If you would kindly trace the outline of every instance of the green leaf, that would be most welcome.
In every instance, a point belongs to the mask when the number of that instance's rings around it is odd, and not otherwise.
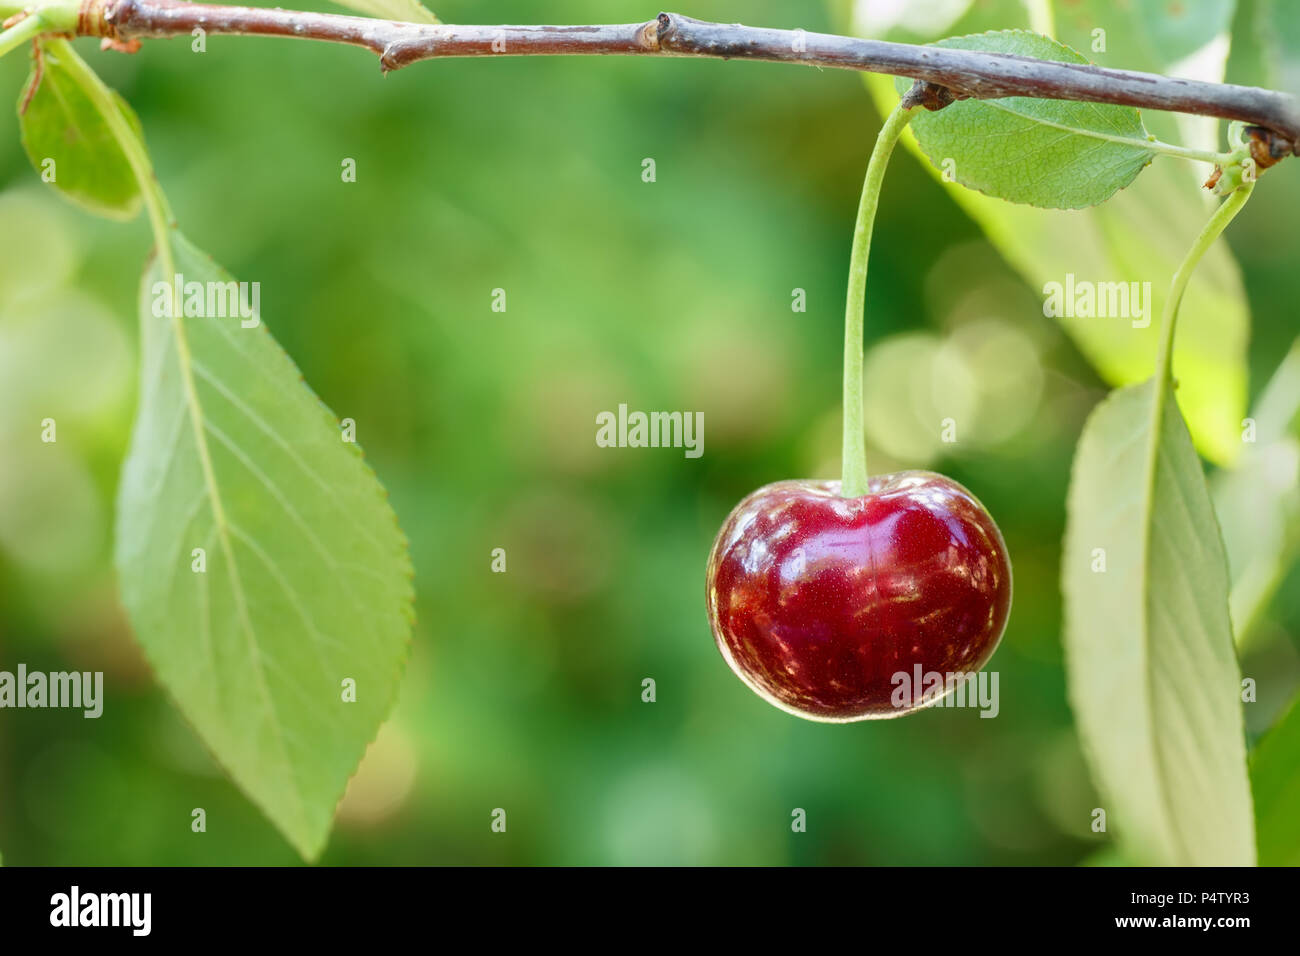
[[[1211,169],[1206,165],[1162,156],[1137,181],[1100,206],[1074,211],[1045,211],[1004,202],[954,184],[943,184],[953,200],[976,222],[1007,261],[1037,291],[1052,282],[1063,283],[1069,273],[1089,282],[1146,283],[1161,293],[1185,252],[1185,237],[1196,234],[1217,202],[1200,186]],[[1198,450],[1217,464],[1231,463],[1241,451],[1240,424],[1247,406],[1246,353],[1250,313],[1237,266],[1226,243],[1219,243],[1204,257],[1182,303],[1175,360],[1181,379],[1179,400]],[[1222,27],[1219,9],[1231,0],[1199,0],[1176,7],[1144,3],[1118,8],[1101,0],[1079,0],[1079,4],[1056,3],[1056,36],[1109,66],[1145,70],[1215,82],[1223,79],[1223,62],[1210,55],[1187,58],[1186,51],[1208,49]],[[1024,0],[984,0],[975,4],[930,10],[902,4],[887,11],[912,27],[872,18],[885,7],[856,4],[854,29],[862,35],[903,42],[931,42],[945,35],[1028,24]],[[1146,379],[1155,363],[1159,302],[1155,301],[1149,326],[1135,328],[1129,319],[1067,316],[1056,319],[1109,385],[1129,385]],[[1143,115],[1147,126],[1170,141],[1181,141],[1205,128],[1206,119],[1153,112]],[[870,75],[865,80],[883,116],[898,100],[892,79]],[[1097,50],[1096,26],[1105,28],[1106,51]],[[913,136],[905,135],[904,146],[922,156]],[[933,178],[942,182],[942,172],[925,162]],[[1213,144],[1197,140],[1188,144],[1208,148]],[[1169,33],[1177,32],[1177,41],[1168,45]]]
[[[1276,68],[1277,63],[1270,48],[1273,38],[1266,36],[1264,27],[1271,26],[1267,23],[1270,0],[1239,0],[1234,13],[1228,61],[1226,67],[1226,80],[1235,84],[1277,89],[1281,84]]]
[[[1147,133],[1135,108],[1017,97],[988,100],[961,100],[939,111],[917,113],[911,125],[921,149],[936,167],[949,169],[956,182],[996,198],[1040,207],[1074,209],[1097,205],[1131,183],[1152,158]],[[943,39],[933,46],[984,51],[1085,64],[1087,59],[1052,39],[1022,29]],[[899,92],[904,92],[912,83],[899,79]]]
[[[1070,698],[1085,751],[1125,853],[1144,863],[1162,865],[1247,865],[1255,862],[1252,809],[1247,779],[1239,673],[1229,621],[1227,561],[1201,467],[1171,390],[1150,381],[1115,391],[1090,416],[1079,443],[1070,486],[1062,578]]]
[[[1182,0],[1176,5],[1149,0],[1121,4],[1111,0],[1058,0],[1055,37],[1060,41],[1084,52],[1100,67],[1186,75],[1186,66],[1179,70],[1174,67],[1198,56],[1223,59],[1227,52],[1226,43],[1215,52],[1209,45],[1228,32],[1238,0]],[[1153,110],[1149,117],[1156,121],[1174,116]]]
[[[393,21],[435,24],[441,21],[418,0],[335,0],[336,4],[379,18]]]
[[[134,218],[140,207],[141,199],[137,182],[128,160],[109,127],[64,58],[78,58],[66,43],[56,52],[40,44],[26,88],[20,97],[18,110],[23,145],[35,169],[63,195],[95,214],[118,220]],[[127,103],[114,91],[113,100],[131,125],[139,132],[139,121]]]
[[[1107,845],[1093,852],[1080,861],[1077,865],[1083,867],[1129,867],[1134,865],[1123,856],[1119,849],[1113,845]]]
[[[1228,47],[1227,36],[1237,0],[1182,0],[1175,4],[1151,0],[1119,4],[1112,0],[1072,0],[1067,4],[1057,2],[1056,39],[1085,52],[1098,66],[1217,81],[1222,81]],[[1213,118],[1150,109],[1143,114],[1146,125],[1160,139],[1210,151],[1221,149],[1219,128],[1222,122]],[[1207,165],[1199,175],[1202,182],[1210,169]]]
[[[1216,511],[1221,518],[1232,577],[1231,614],[1239,645],[1244,649],[1255,646],[1259,623],[1300,548],[1300,442],[1288,437],[1248,452],[1233,469],[1216,474],[1213,486]]]
[[[1151,284],[1152,296],[1146,318],[1058,316],[1057,320],[1106,381],[1116,386],[1139,382],[1149,375],[1155,361],[1160,303],[1158,297],[1185,251],[1185,238],[1199,231],[1210,209],[1186,163],[1163,158],[1134,184],[1101,206],[1079,211],[1046,211],[1008,203],[956,186],[949,186],[951,197],[982,229],[1004,258],[1035,289],[1042,290],[1050,283],[1064,283],[1068,274],[1095,283]],[[1215,463],[1230,463],[1241,452],[1240,422],[1245,413],[1247,389],[1245,360],[1249,314],[1238,268],[1224,243],[1209,250],[1191,281],[1181,308],[1175,362],[1180,372],[1180,401],[1198,448]],[[880,109],[887,111],[897,99],[889,78],[873,77],[867,81]],[[919,153],[914,138],[905,135],[904,146]],[[942,174],[926,162],[935,180]]]
[[[1251,763],[1251,782],[1255,802],[1259,864],[1274,866],[1300,866],[1300,697],[1297,697],[1275,727],[1265,734],[1253,751]]]
[[[347,781],[393,703],[410,642],[412,586],[407,546],[383,490],[355,444],[343,440],[338,421],[303,382],[300,373],[261,323],[249,328],[237,317],[167,319],[162,271],[156,260],[146,272],[140,306],[142,352],[140,406],[119,491],[115,556],[124,604],[156,676],[220,763],[306,859],[320,853]],[[185,282],[231,284],[234,280],[178,234],[174,235],[175,267]],[[355,680],[356,702],[343,701],[343,682]]]
[[[1232,579],[1231,612],[1238,645],[1244,649],[1251,647],[1262,630],[1256,627],[1300,550],[1300,339],[1296,340],[1262,393],[1252,415],[1253,436],[1234,468],[1217,472],[1211,485],[1216,511],[1221,519]]]
[[[1257,0],[1259,15],[1256,25],[1257,34],[1265,47],[1269,84],[1300,96],[1300,6],[1285,0]]]

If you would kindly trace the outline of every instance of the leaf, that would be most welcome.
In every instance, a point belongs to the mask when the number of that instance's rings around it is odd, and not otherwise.
[[[1272,46],[1275,39],[1266,34],[1271,4],[1270,0],[1239,0],[1233,19],[1229,55],[1226,67],[1226,80],[1235,84],[1277,89],[1282,84],[1276,68],[1278,64]]]
[[[1247,778],[1239,674],[1229,621],[1227,562],[1201,467],[1171,389],[1148,382],[1115,391],[1090,416],[1079,443],[1070,487],[1062,578],[1070,698],[1085,750],[1124,852],[1140,862],[1162,865],[1248,865],[1254,862],[1252,807]]]
[[[1254,434],[1234,468],[1217,472],[1211,485],[1216,511],[1222,523],[1232,583],[1230,608],[1238,645],[1244,649],[1253,646],[1261,630],[1256,626],[1300,551],[1300,342],[1298,338],[1264,389],[1252,414]]]
[[[1229,44],[1228,32],[1237,0],[1182,0],[1175,4],[1145,1],[1119,5],[1112,0],[1072,0],[1068,5],[1057,2],[1056,39],[1086,52],[1098,66],[1217,81],[1222,81]],[[1183,113],[1150,110],[1142,114],[1149,129],[1162,140],[1211,151],[1220,150],[1220,120]],[[1185,170],[1196,171],[1197,167],[1185,166]]]
[[[957,183],[1003,200],[1047,208],[1076,209],[1099,204],[1130,183],[1151,160],[1147,133],[1135,108],[1018,97],[985,100],[962,100],[936,112],[919,112],[910,123],[921,149],[935,166],[950,168]],[[1087,59],[1053,39],[1021,29],[944,39],[931,45],[946,48],[978,50],[1075,63],[1088,63]],[[898,92],[905,92],[912,82],[899,79]]]
[[[1117,4],[1112,0],[1056,0],[1056,36],[1066,42],[1083,47],[1087,44],[1095,61],[1107,67],[1147,70],[1184,60],[1200,52],[1230,25],[1236,0],[1184,0],[1176,6],[1145,0],[1134,3]]]
[[[954,184],[943,184],[953,200],[979,225],[1007,261],[1035,290],[1065,280],[1068,273],[1092,282],[1150,283],[1162,291],[1184,254],[1186,237],[1197,234],[1216,202],[1200,186],[1209,170],[1206,166],[1165,157],[1152,164],[1136,182],[1100,206],[1074,211],[1043,211],[998,200]],[[1246,351],[1250,315],[1238,268],[1227,245],[1221,242],[1207,253],[1192,280],[1182,306],[1174,361],[1183,377],[1178,397],[1198,450],[1217,464],[1231,463],[1241,451],[1240,422],[1247,410]],[[1223,79],[1223,62],[1211,56],[1186,57],[1186,50],[1213,50],[1229,0],[1198,0],[1149,15],[1129,8],[1083,0],[1067,7],[1057,3],[1057,34],[1108,66],[1171,73],[1212,82]],[[969,33],[1028,22],[1023,0],[983,0],[966,8],[936,7],[905,5],[888,11],[906,18],[912,29],[867,17],[882,8],[868,4],[854,5],[855,27],[862,35],[904,42],[931,42],[946,33]],[[1107,383],[1127,386],[1149,376],[1157,350],[1157,322],[1136,329],[1128,318],[1061,317],[1057,319]],[[1150,111],[1145,123],[1167,138],[1178,138],[1187,126],[1204,120]],[[898,100],[892,79],[871,75],[865,80],[883,116]],[[1177,43],[1160,50],[1155,32],[1177,34]],[[1106,52],[1093,52],[1099,37],[1092,32],[1099,25],[1105,30]],[[922,156],[913,135],[905,134],[904,145]],[[941,183],[941,172],[926,161],[925,168]],[[1154,302],[1151,319],[1159,315],[1159,302]]]
[[[1219,71],[1228,51],[1226,34],[1231,24],[1237,0],[1184,0],[1176,5],[1149,1],[1119,4],[1111,0],[1073,0],[1063,4],[1058,0],[1055,35],[1058,40],[1087,53],[1092,61],[1103,67],[1187,76],[1197,57],[1219,58]],[[1176,116],[1161,111],[1151,111],[1149,117],[1154,124]],[[1176,129],[1172,123],[1166,128],[1172,136]]]
[[[1197,166],[1163,157],[1129,188],[1113,196],[1104,205],[1077,211],[1046,211],[1004,202],[956,185],[944,184],[952,198],[981,228],[1008,263],[1035,289],[1066,281],[1068,274],[1093,283],[1137,283],[1139,288],[1162,290],[1184,255],[1186,238],[1199,232],[1214,203],[1199,186]],[[1246,410],[1246,350],[1250,316],[1238,268],[1226,244],[1219,243],[1207,253],[1192,278],[1180,310],[1179,333],[1174,359],[1182,377],[1178,396],[1198,449],[1217,464],[1231,463],[1241,451],[1240,422]],[[1060,316],[1057,320],[1104,379],[1113,386],[1136,383],[1148,376],[1156,358],[1159,301],[1152,298],[1145,319]],[[866,81],[880,110],[886,114],[898,100],[893,84],[888,77],[870,76]],[[904,134],[904,146],[920,155],[914,136]],[[926,161],[925,167],[941,182],[941,173]]]
[[[1257,839],[1260,865],[1279,866],[1300,866],[1300,697],[1297,697],[1275,727],[1265,734],[1256,747],[1251,759],[1251,780],[1257,819]]]
[[[1118,848],[1113,845],[1106,845],[1080,860],[1077,865],[1083,867],[1129,867],[1133,865],[1120,853]]]
[[[1213,489],[1216,510],[1222,519],[1232,581],[1230,605],[1235,634],[1242,649],[1255,646],[1258,624],[1300,549],[1300,441],[1287,437],[1246,453],[1234,469],[1216,474]]]
[[[66,197],[95,214],[118,220],[133,219],[140,207],[141,199],[137,182],[126,155],[74,72],[68,69],[64,57],[78,58],[66,43],[57,52],[42,44],[38,49],[27,85],[18,103],[22,143],[35,169]],[[114,91],[111,96],[130,124],[139,132],[139,121],[127,103]],[[90,69],[81,61],[81,69]]]
[[[1270,84],[1300,97],[1300,7],[1285,0],[1256,0],[1260,8],[1260,15],[1257,24],[1258,34],[1266,48],[1265,54],[1269,71]]]
[[[418,0],[334,0],[337,4],[378,18],[400,22],[408,22],[434,24],[440,23],[439,19]]]
[[[412,614],[411,570],[406,544],[383,490],[355,445],[344,441],[336,418],[304,384],[297,369],[262,324],[247,329],[235,318],[167,318],[157,261],[145,272],[140,305],[142,351],[140,405],[119,490],[115,556],[123,599],[139,640],[159,680],[220,763],[306,859],[320,854],[345,785],[394,700],[408,648]],[[175,267],[186,283],[234,283],[233,279],[178,234],[174,235]],[[341,699],[344,680],[355,680],[355,703]],[[200,548],[206,569],[196,570]]]

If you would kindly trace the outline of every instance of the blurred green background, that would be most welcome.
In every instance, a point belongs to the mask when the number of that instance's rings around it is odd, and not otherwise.
[[[1073,441],[1105,386],[1028,286],[909,152],[898,151],[881,206],[867,299],[869,456],[873,471],[932,466],[970,486],[1000,522],[1015,565],[1015,606],[993,666],[1002,675],[1000,716],[943,708],[896,721],[830,727],[796,720],[765,704],[733,677],[714,648],[704,610],[704,563],[716,529],[741,496],[774,479],[838,475],[844,274],[861,176],[880,120],[859,76],[760,64],[610,58],[457,60],[419,64],[384,78],[366,52],[300,42],[210,37],[200,57],[185,39],[148,42],[137,56],[77,48],[136,108],[181,228],[241,280],[260,282],[263,318],[328,406],[351,419],[412,543],[419,616],[400,702],[345,797],[324,863],[1075,864],[1107,846],[1089,827],[1093,794],[1067,709],[1060,639],[1059,550]],[[0,712],[0,850],[8,864],[290,864],[299,858],[217,769],[148,673],[116,599],[110,556],[113,496],[135,404],[137,281],[151,241],[143,218],[126,226],[91,219],[39,184],[5,109],[0,145],[0,669],[104,670],[108,700],[98,721],[60,710]],[[1294,161],[1272,172],[1229,235],[1251,304],[1250,392],[1257,395],[1295,336],[1300,177]],[[1292,570],[1243,668],[1271,678],[1245,716],[1252,738],[1268,727],[1300,679],[1300,587]],[[451,0],[433,7],[448,22],[633,22],[658,11],[626,0]],[[618,407],[704,412],[704,454],[596,447],[595,415]],[[682,11],[703,18],[844,32],[844,12],[809,3],[698,1]],[[0,89],[16,99],[28,65],[18,52],[0,62]],[[60,422],[57,445],[8,440],[48,416]],[[958,445],[938,443],[940,412],[963,423]],[[190,832],[193,807],[207,809],[207,834]],[[495,547],[507,549],[508,573],[489,572]],[[495,807],[508,810],[508,833],[490,832]],[[807,833],[791,833],[792,809],[807,810]],[[657,703],[641,702],[643,678],[657,681]],[[343,159],[356,159],[357,183],[341,182]],[[791,311],[792,289],[806,290],[807,312]],[[495,288],[507,290],[507,312],[490,310]],[[643,159],[655,159],[657,181],[642,182]]]

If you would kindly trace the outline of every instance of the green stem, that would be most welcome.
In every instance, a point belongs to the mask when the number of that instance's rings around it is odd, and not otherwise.
[[[176,355],[194,436],[195,447],[225,559],[233,576],[236,565],[230,530],[207,441],[205,425],[194,374],[192,357],[176,282],[171,281],[177,275],[171,210],[156,177],[143,140],[128,121],[119,101],[93,70],[77,56],[66,40],[48,40],[48,48],[60,57],[60,61],[74,76],[100,112],[126,156],[141,189],[155,240],[161,278],[168,284],[172,297],[170,320],[173,325]]]
[[[49,28],[39,13],[32,13],[10,28],[0,33],[0,57],[4,55],[34,39]]]
[[[841,495],[847,498],[858,497],[867,493],[868,485],[863,418],[863,349],[864,303],[870,246],[880,191],[888,161],[915,108],[904,108],[901,103],[889,115],[879,133],[867,168],[856,221],[850,263],[845,321],[843,396],[843,430]]]
[[[1223,153],[1201,150],[1167,143],[1154,139],[1147,141],[1145,145],[1150,151],[1160,154],[1218,165],[1231,161],[1234,155],[1230,152]]]
[[[1253,181],[1244,184],[1228,196],[1213,213],[1175,273],[1162,315],[1161,337],[1156,365],[1155,376],[1166,383],[1172,379],[1172,353],[1175,327],[1180,304],[1193,271],[1205,253],[1247,202],[1254,188]]]

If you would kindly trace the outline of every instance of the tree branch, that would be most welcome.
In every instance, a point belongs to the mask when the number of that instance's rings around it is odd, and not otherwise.
[[[159,0],[84,0],[77,34],[101,37],[124,45],[138,39],[191,34],[197,27],[209,34],[273,36],[307,38],[362,47],[377,55],[385,72],[422,60],[446,57],[517,55],[635,55],[705,57],[782,62],[888,74],[921,80],[949,92],[931,98],[938,107],[953,99],[1019,96],[1112,104],[1233,119],[1261,127],[1265,150],[1277,159],[1300,148],[1300,101],[1288,94],[1258,88],[1165,77],[1159,75],[993,53],[913,45],[824,34],[713,23],[666,12],[643,24],[556,26],[425,25],[328,14]]]

